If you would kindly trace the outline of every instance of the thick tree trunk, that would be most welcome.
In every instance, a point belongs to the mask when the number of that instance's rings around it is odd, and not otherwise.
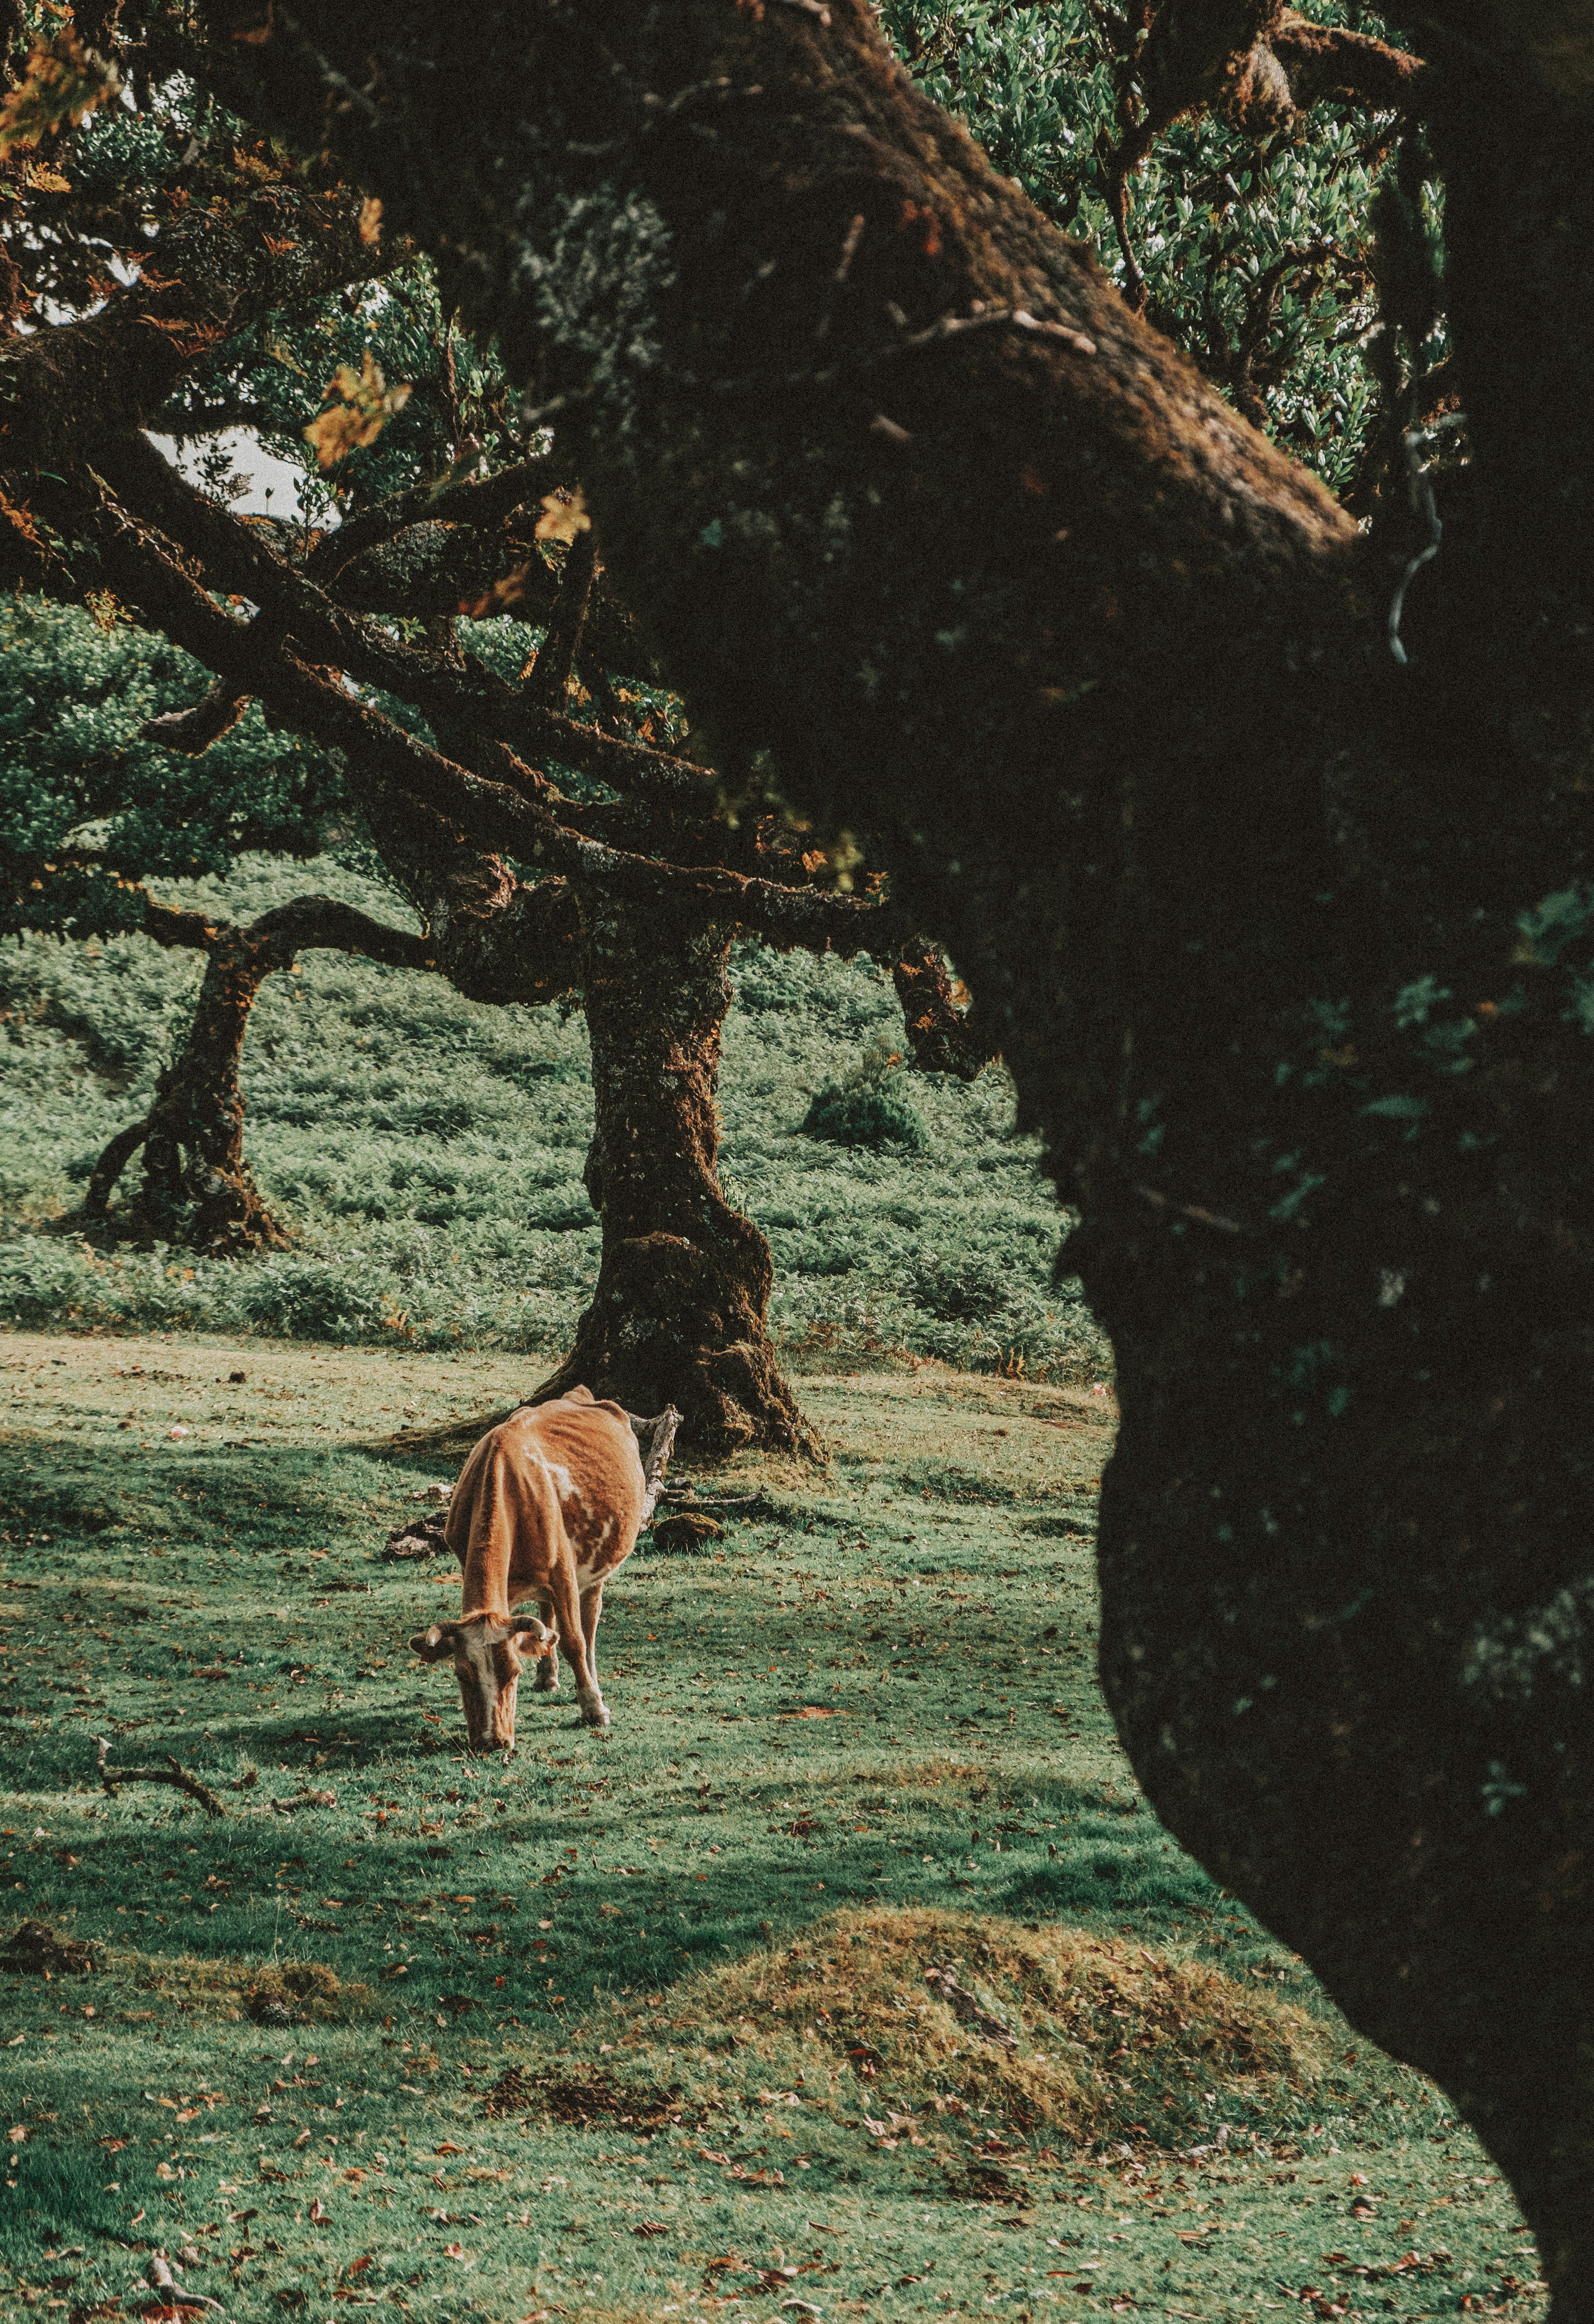
[[[142,1143],[144,1150],[143,1184],[128,1222],[139,1231],[215,1256],[287,1247],[290,1237],[273,1219],[244,1158],[241,1062],[253,1006],[268,974],[290,969],[299,950],[316,945],[342,949],[403,966],[430,966],[428,949],[422,938],[386,927],[329,899],[310,896],[274,908],[246,927],[217,924],[151,904],[146,926],[159,942],[204,946],[207,963],[190,1029],[180,1056],[157,1078],[154,1102],[143,1121],[125,1128],[107,1145],[85,1190],[84,1215],[104,1219],[118,1178]]]
[[[809,1453],[816,1443],[778,1367],[765,1322],[773,1274],[768,1243],[757,1228],[726,1204],[718,1179],[719,1117],[716,1100],[723,1022],[731,1004],[728,929],[587,893],[582,893],[582,981],[592,1054],[595,1123],[585,1178],[604,1228],[599,1278],[569,1356],[532,1400],[540,1401],[580,1383],[643,1415],[674,1403],[683,1416],[683,1443],[697,1453],[722,1454],[751,1444]]]
[[[288,1245],[290,1237],[272,1216],[244,1157],[244,1104],[240,1078],[243,1048],[253,1004],[266,976],[287,964],[271,941],[253,940],[249,931],[238,928],[221,936],[208,956],[190,1032],[180,1056],[158,1078],[155,1102],[145,1127],[143,1185],[138,1205],[142,1222],[156,1235],[217,1256]]]

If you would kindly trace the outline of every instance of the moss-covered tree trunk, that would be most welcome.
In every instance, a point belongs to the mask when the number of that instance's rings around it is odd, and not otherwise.
[[[138,1231],[215,1256],[286,1246],[290,1238],[272,1215],[244,1156],[245,1107],[241,1081],[242,1058],[253,1008],[266,977],[291,968],[299,949],[316,945],[354,952],[399,966],[429,965],[424,939],[382,925],[330,899],[309,896],[273,908],[248,926],[207,923],[199,916],[151,905],[145,926],[161,943],[203,945],[206,966],[189,1035],[178,1057],[159,1074],[151,1111],[108,1143],[88,1182],[83,1209],[88,1219],[105,1219],[117,1181],[141,1144],[144,1150],[143,1185],[127,1222]]]
[[[217,931],[208,951],[190,1032],[178,1057],[159,1074],[149,1115],[118,1133],[101,1156],[87,1186],[83,1211],[89,1219],[106,1219],[117,1181],[141,1144],[143,1148],[143,1184],[125,1222],[139,1231],[214,1255],[286,1246],[289,1237],[272,1217],[243,1153],[245,1106],[240,1079],[242,1054],[253,1003],[267,975],[287,965],[280,942],[255,938],[251,929],[231,927]]]
[[[237,928],[222,936],[208,955],[191,1029],[180,1056],[157,1079],[155,1102],[145,1127],[143,1185],[138,1207],[143,1222],[155,1234],[213,1254],[286,1246],[289,1237],[272,1215],[244,1156],[244,1104],[240,1076],[244,1046],[253,1007],[266,976],[283,966],[279,947]]]
[[[725,1452],[747,1444],[809,1451],[815,1440],[776,1361],[765,1323],[773,1275],[765,1237],[725,1201],[717,1175],[721,1033],[733,995],[727,976],[730,929],[583,892],[583,983],[592,1055],[595,1124],[585,1178],[604,1228],[599,1278],[569,1356],[533,1400],[539,1402],[579,1382],[644,1415],[673,1403],[683,1414],[683,1443],[696,1452]]]

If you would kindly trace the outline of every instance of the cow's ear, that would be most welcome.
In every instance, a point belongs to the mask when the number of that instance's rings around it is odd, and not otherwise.
[[[518,1653],[528,1658],[538,1658],[553,1641],[555,1634],[539,1623],[534,1628],[518,1629],[512,1636],[511,1643]]]
[[[452,1641],[447,1633],[438,1625],[433,1625],[428,1630],[412,1635],[409,1642],[411,1650],[429,1664],[452,1655]]]

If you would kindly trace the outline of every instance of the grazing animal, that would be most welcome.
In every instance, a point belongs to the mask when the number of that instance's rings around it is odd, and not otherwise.
[[[640,1531],[650,1520],[679,1416],[671,1406],[656,1420],[639,1420],[579,1386],[554,1401],[520,1408],[473,1448],[449,1500],[443,1537],[463,1569],[463,1614],[411,1637],[410,1647],[427,1662],[453,1659],[473,1752],[513,1748],[519,1679],[529,1658],[538,1660],[537,1692],[557,1692],[559,1646],[574,1668],[582,1720],[603,1729],[611,1723],[598,1682],[594,1648],[604,1582],[630,1554]],[[516,1600],[530,1596],[540,1602],[541,1621],[511,1613]]]

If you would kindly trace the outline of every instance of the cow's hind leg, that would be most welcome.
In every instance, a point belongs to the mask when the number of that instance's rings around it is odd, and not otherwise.
[[[580,1593],[580,1609],[587,1662],[594,1689],[600,1689],[596,1659],[595,1644],[603,1604],[603,1584],[601,1581]]]
[[[562,1647],[576,1674],[578,1701],[583,1722],[598,1728],[609,1725],[609,1713],[603,1702],[595,1670],[588,1647],[581,1600],[573,1573],[567,1571],[554,1574],[550,1585]]]

